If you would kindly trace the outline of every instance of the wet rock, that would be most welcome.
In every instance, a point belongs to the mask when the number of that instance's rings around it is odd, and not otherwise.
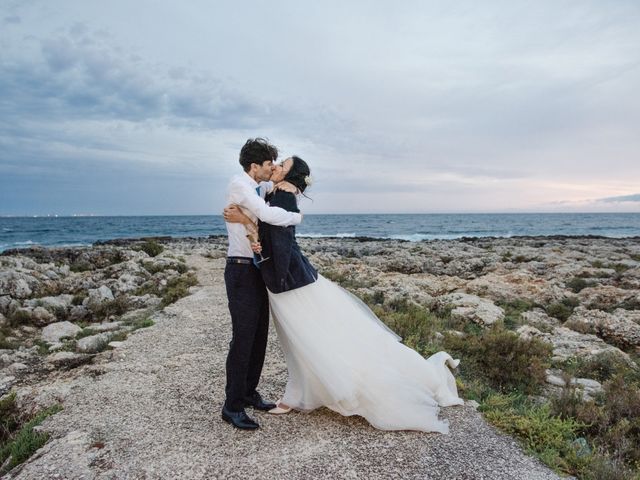
[[[56,322],[45,327],[42,332],[42,338],[46,343],[54,344],[58,342],[63,338],[67,337],[74,338],[82,329],[78,326],[68,321],[61,322]]]

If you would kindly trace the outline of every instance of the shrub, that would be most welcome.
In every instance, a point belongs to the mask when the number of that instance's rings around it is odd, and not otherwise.
[[[190,273],[168,281],[166,289],[163,293],[161,304],[164,307],[188,295],[188,288],[198,284],[197,279],[194,274]]]
[[[18,346],[15,342],[8,340],[7,341],[7,336],[4,332],[0,332],[0,349],[8,349],[12,350],[18,348]]]
[[[149,256],[154,257],[158,255],[164,251],[164,247],[155,240],[148,240],[141,244],[138,248],[148,254]]]
[[[11,392],[0,400],[0,445],[5,443],[11,434],[13,432],[17,429],[20,423],[20,415],[15,400],[16,395],[15,392]]]
[[[84,300],[88,295],[86,291],[82,291],[78,293],[77,293],[73,296],[72,303],[72,305],[77,306],[82,305],[82,304]]]
[[[589,284],[584,278],[578,277],[574,277],[566,283],[566,286],[570,289],[575,293],[577,293],[588,286]]]
[[[33,315],[31,310],[24,309],[20,308],[8,314],[7,318],[11,327],[19,327],[23,325],[29,325],[33,323]]]
[[[560,302],[556,302],[547,306],[545,310],[548,315],[556,318],[563,322],[567,320],[571,315],[574,309]]]
[[[112,315],[121,315],[125,313],[130,309],[131,303],[126,295],[121,295],[111,300],[106,301],[97,305],[93,308],[93,312],[96,319],[104,320],[109,318]]]
[[[535,307],[535,303],[526,299],[517,299],[509,302],[498,302],[498,305],[505,311],[504,324],[508,329],[513,329],[522,324],[521,318],[521,314],[526,311],[530,310]]]
[[[567,465],[560,459],[571,455],[572,446],[571,442],[575,439],[577,432],[583,427],[580,423],[572,419],[564,419],[553,415],[548,404],[537,405],[513,395],[496,395],[487,399],[480,408],[490,422],[505,431],[520,438],[524,443],[527,449],[539,455],[556,468],[567,471]]]
[[[70,266],[70,270],[77,273],[80,272],[90,271],[94,269],[94,265],[85,259],[77,259],[77,260],[71,263]]]
[[[1,473],[6,473],[16,466],[24,462],[34,453],[45,444],[49,437],[46,433],[35,432],[34,427],[41,424],[47,417],[60,411],[63,407],[56,405],[40,412],[18,429],[18,425],[14,425],[16,429],[7,440],[0,448],[0,464],[4,464]]]
[[[132,331],[153,326],[155,324],[153,320],[149,318],[141,318],[143,319],[138,319],[134,321],[130,324],[132,327]]]
[[[622,374],[631,379],[640,380],[640,372],[637,367],[633,368],[622,358],[618,355],[610,352],[604,352],[586,359],[582,358],[575,358],[565,363],[565,370],[573,376],[595,379],[601,382],[607,381],[617,374]]]
[[[546,380],[546,369],[549,368],[552,349],[550,345],[538,339],[522,339],[514,333],[498,327],[494,327],[484,331],[478,336],[459,337],[454,335],[445,335],[444,345],[447,350],[458,353],[468,365],[465,369],[471,370],[473,374],[486,379],[491,387],[503,392],[518,391],[529,393],[536,393]]]

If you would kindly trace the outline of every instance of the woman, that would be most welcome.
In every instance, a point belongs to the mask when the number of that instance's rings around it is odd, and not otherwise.
[[[259,265],[269,293],[270,306],[280,343],[286,358],[289,377],[284,395],[272,413],[287,413],[292,409],[308,411],[324,406],[343,415],[360,415],[376,428],[387,430],[412,430],[448,432],[448,421],[438,419],[439,406],[464,404],[457,394],[455,379],[447,366],[456,367],[458,362],[444,352],[439,352],[427,359],[398,341],[399,337],[386,327],[362,301],[339,286],[319,275],[300,250],[295,238],[295,227],[280,227],[259,223],[261,254],[268,260]],[[302,195],[309,182],[310,171],[306,162],[295,156],[285,160],[275,170],[271,179],[275,183],[285,181],[295,186]],[[290,211],[299,211],[295,195],[277,188],[267,199],[272,206],[278,206]]]

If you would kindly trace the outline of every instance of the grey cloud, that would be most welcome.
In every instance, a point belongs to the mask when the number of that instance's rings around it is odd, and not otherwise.
[[[608,197],[598,199],[598,201],[607,203],[622,202],[640,202],[640,194],[633,194],[631,195],[620,196]]]
[[[101,42],[76,26],[68,35],[41,41],[42,60],[38,62],[19,62],[3,66],[3,74],[0,83],[0,94],[6,99],[1,108],[4,114],[13,117],[14,121],[30,115],[36,118],[49,120],[75,118],[116,118],[136,121],[154,119],[202,128],[250,128],[277,109],[231,88],[214,78],[200,74],[191,74],[177,80],[165,71],[145,64],[141,61]]]
[[[20,17],[16,15],[12,15],[10,16],[5,16],[3,20],[5,24],[20,24],[21,22],[21,17]]]

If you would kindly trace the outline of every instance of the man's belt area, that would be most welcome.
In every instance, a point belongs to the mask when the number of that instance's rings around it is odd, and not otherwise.
[[[227,264],[253,264],[253,259],[245,257],[227,257]]]

